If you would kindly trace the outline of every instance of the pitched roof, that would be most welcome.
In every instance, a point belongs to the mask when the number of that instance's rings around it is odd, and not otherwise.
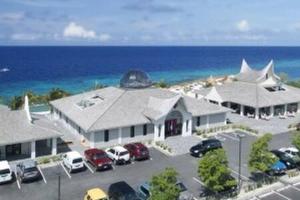
[[[165,89],[154,88],[138,89],[126,89],[111,87],[76,95],[51,102],[51,104],[78,125],[86,131],[93,131],[123,127],[140,124],[151,123],[151,119],[156,119],[173,107],[173,104],[182,99],[188,111],[192,113],[192,115],[203,115],[211,113],[223,112],[227,112],[228,109],[213,105],[210,104],[202,100],[198,100],[188,97],[182,97],[175,93]],[[83,109],[77,106],[77,102],[87,97],[92,96],[96,94],[100,95],[103,99],[103,101],[99,103]]]
[[[0,135],[0,146],[4,145],[20,143],[33,141],[52,138],[59,137],[63,134],[57,132],[40,126],[33,123],[30,123],[27,117],[25,110],[12,111],[8,109],[8,107],[0,105],[0,128],[1,126]]]
[[[267,74],[274,77],[275,79],[280,80],[280,79],[274,72],[274,63],[272,59],[263,69],[259,70],[252,69],[247,63],[245,60],[246,59],[243,59],[240,71],[240,73],[235,76],[239,81],[256,83],[259,82],[264,81]]]
[[[229,83],[219,86],[215,86],[215,89],[221,97],[223,101],[221,102],[233,102],[253,107],[265,107],[290,103],[299,102],[300,100],[300,89],[296,88],[286,85],[281,85],[285,90],[273,92],[268,91],[265,87],[259,84],[255,84],[246,82],[237,81],[235,82]],[[201,90],[195,90],[194,92],[201,95],[201,96],[206,97],[213,88],[206,88]],[[210,100],[215,100],[214,98]]]

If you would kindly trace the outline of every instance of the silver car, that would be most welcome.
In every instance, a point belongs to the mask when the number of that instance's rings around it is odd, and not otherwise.
[[[40,173],[39,168],[38,170],[36,161],[32,160],[27,160],[22,162],[21,162],[17,164],[16,168],[17,172],[17,178],[19,178],[21,182],[32,181],[40,179],[41,174]]]

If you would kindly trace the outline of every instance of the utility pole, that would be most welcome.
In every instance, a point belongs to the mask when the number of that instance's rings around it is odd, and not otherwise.
[[[239,139],[239,162],[238,177],[238,187],[240,191],[241,183],[241,161],[242,145],[242,138],[246,135],[240,134],[237,135]]]

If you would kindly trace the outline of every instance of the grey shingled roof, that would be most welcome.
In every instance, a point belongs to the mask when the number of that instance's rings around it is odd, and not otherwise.
[[[51,105],[59,110],[78,125],[86,131],[95,131],[120,127],[124,127],[139,124],[152,123],[147,115],[156,117],[161,113],[155,108],[148,108],[149,98],[158,98],[162,101],[175,98],[179,94],[163,89],[156,88],[136,89],[126,89],[111,87],[106,88],[68,97],[51,102]],[[228,109],[213,105],[210,104],[202,100],[198,100],[187,97],[182,97],[187,107],[187,110],[194,115],[203,115],[211,113],[226,112],[228,111]],[[103,97],[103,102],[97,104],[85,109],[81,109],[75,104],[84,98],[94,94],[98,94]]]
[[[270,92],[261,85],[252,83],[236,81],[236,82],[229,83],[215,87],[219,95],[220,95],[224,102],[232,102],[248,106],[255,107],[267,107],[271,106],[291,103],[300,102],[300,89],[285,85],[281,86],[287,90],[284,91]],[[194,92],[199,94],[203,96],[207,95],[212,88],[206,88],[201,90],[195,90]]]
[[[0,135],[0,146],[12,144],[28,142],[38,140],[53,138],[62,136],[61,134],[55,131],[30,123],[27,118],[25,110],[11,111],[5,106],[0,105],[0,128],[1,126]]]

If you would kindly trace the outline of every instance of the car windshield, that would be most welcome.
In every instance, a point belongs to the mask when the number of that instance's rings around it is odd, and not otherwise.
[[[142,148],[136,149],[141,152],[146,152],[148,150],[144,147],[140,147]]]
[[[142,186],[140,187],[142,188],[140,188],[143,194],[147,197],[151,196],[150,195],[148,190]]]
[[[176,185],[180,190],[180,192],[186,191],[187,189],[184,184],[180,182],[181,183],[177,183]]]
[[[106,198],[107,197],[98,199],[99,200],[109,200]]]
[[[122,153],[121,151],[119,155],[122,156],[128,154],[128,151],[123,151]]]
[[[25,168],[24,171],[26,173],[30,172],[34,172],[38,170],[37,169],[36,167],[31,167],[29,168]]]
[[[93,156],[95,156],[95,159],[99,159],[106,158],[107,157],[105,153],[97,153]]]
[[[139,200],[139,199],[136,195],[135,193],[128,193],[123,197],[125,198],[121,198],[119,199],[126,200]]]
[[[83,162],[82,158],[77,158],[73,160],[73,164],[78,163],[79,163]]]
[[[0,175],[9,174],[10,172],[10,170],[8,169],[2,169],[4,170],[0,170]]]

